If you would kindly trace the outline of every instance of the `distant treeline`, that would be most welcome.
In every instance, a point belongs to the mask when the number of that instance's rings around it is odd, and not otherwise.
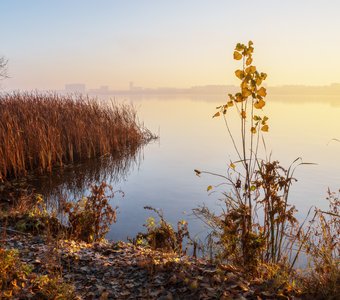
[[[79,91],[77,90],[69,90],[65,92],[88,92],[89,94],[100,95],[140,95],[225,95],[230,93],[233,94],[238,91],[239,87],[232,85],[205,85],[203,86],[195,86],[188,88],[150,88],[136,87],[125,90],[111,90],[107,88],[92,89]],[[271,86],[266,87],[269,93],[275,95],[336,95],[340,95],[340,84],[336,83],[326,86],[315,86],[293,85]]]

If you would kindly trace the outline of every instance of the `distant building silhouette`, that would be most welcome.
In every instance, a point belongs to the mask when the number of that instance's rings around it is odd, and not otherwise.
[[[109,87],[106,85],[102,85],[104,86],[100,86],[99,91],[103,93],[108,93],[109,91]]]
[[[77,83],[75,84],[66,84],[65,87],[65,91],[71,93],[85,93],[86,89],[86,85],[84,84]]]
[[[129,91],[131,92],[135,92],[133,93],[138,92],[144,91],[143,90],[143,88],[138,86],[135,86],[133,82],[130,82],[129,85]]]
[[[239,92],[240,88],[238,86],[230,85],[217,85],[212,84],[208,85],[200,85],[184,88],[169,87],[147,88],[137,86],[131,81],[126,89],[118,90],[115,89],[111,90],[108,85],[103,85],[95,89],[86,89],[86,85],[78,83],[76,84],[65,84],[65,91],[68,93],[83,93],[107,95],[184,95],[223,95],[227,97],[228,94],[233,94]],[[290,85],[276,86],[270,86],[264,85],[268,90],[269,95],[331,95],[340,96],[340,83],[332,83],[331,85],[319,86]]]

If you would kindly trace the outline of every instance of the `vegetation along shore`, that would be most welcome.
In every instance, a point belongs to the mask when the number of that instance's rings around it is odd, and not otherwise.
[[[224,299],[340,299],[340,201],[338,192],[328,191],[329,210],[312,209],[304,221],[299,221],[296,216],[297,209],[290,203],[290,187],[295,181],[294,170],[305,163],[298,158],[287,169],[271,158],[262,159],[259,154],[270,125],[269,117],[264,114],[267,92],[263,84],[268,74],[259,71],[253,63],[254,46],[250,40],[247,44],[237,44],[232,57],[242,65],[234,73],[240,81],[240,91],[228,95],[227,101],[218,107],[212,119],[223,120],[237,159],[228,162],[226,172],[219,174],[210,171],[194,170],[197,176],[213,176],[221,180],[221,184],[207,186],[207,192],[216,191],[222,195],[222,210],[218,213],[204,206],[193,209],[193,213],[206,224],[210,230],[204,242],[191,237],[188,223],[180,220],[175,227],[166,220],[162,211],[149,207],[144,207],[156,216],[146,220],[146,230],[127,242],[105,240],[105,236],[116,219],[116,210],[111,200],[118,192],[105,182],[90,185],[90,196],[77,199],[60,198],[56,207],[49,207],[43,197],[31,191],[20,193],[6,193],[10,180],[24,176],[31,172],[50,173],[66,164],[109,155],[125,155],[138,150],[140,146],[155,138],[151,132],[139,124],[133,107],[113,103],[103,104],[83,96],[60,96],[56,94],[19,93],[0,95],[0,181],[8,183],[1,191],[0,218],[0,299]],[[236,132],[231,131],[229,116],[232,112],[237,115],[239,128]],[[309,261],[300,269],[296,263],[301,254]]]
[[[130,105],[124,105],[111,102],[99,104],[98,100],[82,96],[62,96],[52,93],[45,94],[33,93],[0,94],[0,97],[0,159],[0,181],[25,175],[31,171],[52,172],[53,167],[59,167],[63,165],[110,154],[123,156],[129,152],[134,152],[142,144],[147,143],[150,139],[154,138],[153,134],[138,122],[135,109]]]

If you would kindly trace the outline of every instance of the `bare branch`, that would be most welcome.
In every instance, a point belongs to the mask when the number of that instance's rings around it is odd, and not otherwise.
[[[4,57],[0,57],[0,80],[3,79],[8,78],[7,72],[7,68],[8,60]]]

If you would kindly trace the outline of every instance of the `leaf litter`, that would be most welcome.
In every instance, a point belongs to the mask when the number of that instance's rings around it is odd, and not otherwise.
[[[2,247],[18,249],[22,261],[33,266],[35,273],[46,274],[59,271],[65,282],[72,284],[75,288],[78,299],[157,299],[162,300],[185,299],[219,299],[223,300],[234,299],[300,299],[283,291],[276,293],[268,291],[268,283],[258,280],[247,281],[240,270],[230,265],[215,265],[206,260],[187,256],[179,256],[174,253],[157,251],[123,242],[111,242],[105,241],[91,244],[69,240],[62,240],[50,242],[43,237],[17,234],[13,232],[1,240]]]

